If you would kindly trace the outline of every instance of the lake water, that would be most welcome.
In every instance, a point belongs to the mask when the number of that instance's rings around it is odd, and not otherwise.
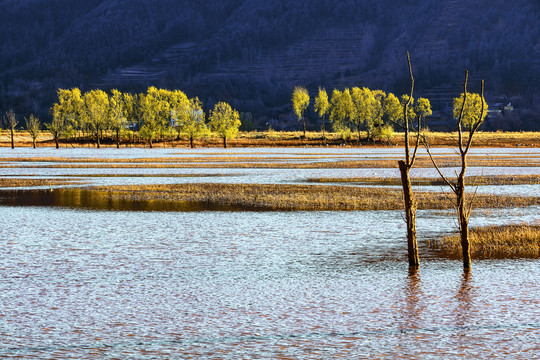
[[[436,359],[479,358],[534,359],[540,352],[540,264],[538,260],[476,260],[470,273],[464,273],[459,260],[443,260],[427,245],[425,240],[457,229],[451,213],[436,211],[418,212],[421,266],[417,272],[408,272],[404,217],[400,211],[300,212],[204,211],[117,211],[49,206],[0,206],[0,214],[0,357],[81,359],[100,358],[317,359],[339,358]],[[540,223],[540,207],[474,213],[471,226],[506,223]],[[131,149],[148,158],[154,150]],[[4,158],[13,153],[0,149]],[[114,181],[131,181],[122,177]],[[326,170],[325,177],[334,173]]]

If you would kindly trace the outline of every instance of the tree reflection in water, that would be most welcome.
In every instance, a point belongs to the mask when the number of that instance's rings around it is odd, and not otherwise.
[[[460,286],[458,292],[456,296],[457,303],[456,316],[456,326],[465,326],[471,323],[470,319],[471,315],[471,310],[473,302],[474,288],[472,284],[472,274],[471,269],[464,269]]]
[[[412,266],[409,269],[408,275],[405,287],[405,322],[404,327],[408,329],[417,329],[421,327],[423,305],[422,300],[424,296],[421,286],[421,279],[418,267]]]

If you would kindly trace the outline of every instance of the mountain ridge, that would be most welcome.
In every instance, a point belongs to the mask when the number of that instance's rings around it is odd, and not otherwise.
[[[448,88],[447,97],[456,96],[465,69],[469,69],[472,77],[485,75],[487,99],[519,99],[519,106],[537,111],[540,89],[536,83],[540,76],[540,22],[538,1],[527,0],[509,1],[501,0],[468,2],[464,0],[401,1],[398,5],[388,0],[374,1],[347,0],[337,3],[324,0],[272,1],[249,0],[207,1],[203,3],[166,0],[155,1],[143,0],[86,1],[44,0],[15,1],[1,0],[0,31],[6,39],[0,46],[0,96],[2,108],[14,106],[19,113],[39,112],[44,118],[58,88],[79,87],[83,90],[99,87],[105,89],[118,88],[124,91],[139,92],[152,85],[183,90],[190,96],[200,96],[209,107],[219,100],[226,100],[242,111],[252,112],[256,118],[274,118],[290,110],[290,94],[295,85],[307,86],[313,94],[320,85],[328,89],[358,86],[366,86],[399,93],[406,92],[409,85],[405,51],[410,50],[418,95],[429,94]],[[448,101],[435,101],[434,106],[442,109]],[[471,82],[472,89],[479,86]]]

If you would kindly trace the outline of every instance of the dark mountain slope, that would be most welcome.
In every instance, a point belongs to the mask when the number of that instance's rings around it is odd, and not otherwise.
[[[521,100],[521,107],[538,107],[540,70],[540,29],[539,2],[531,0],[505,1],[429,0],[425,1],[347,0],[337,2],[326,0],[237,0],[196,2],[185,0],[122,0],[102,1],[30,0],[24,1],[0,0],[0,30],[3,40],[0,44],[0,92],[2,107],[15,106],[18,113],[40,111],[43,115],[54,99],[56,87],[80,86],[84,90],[96,87],[107,89],[115,87],[128,91],[142,91],[149,85],[183,89],[191,96],[201,96],[208,104],[224,98],[242,111],[253,111],[256,117],[273,116],[288,110],[291,89],[296,85],[306,85],[313,94],[318,86],[333,87],[367,86],[400,93],[407,90],[408,78],[404,51],[411,51],[417,84],[417,93],[433,96],[435,105],[441,108],[459,91],[464,69],[469,68],[473,80],[485,77],[488,95],[493,98],[513,98]]]

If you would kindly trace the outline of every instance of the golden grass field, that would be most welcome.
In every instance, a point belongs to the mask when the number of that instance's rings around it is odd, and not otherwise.
[[[471,254],[473,259],[500,258],[540,258],[540,225],[535,225],[519,224],[521,225],[495,226],[476,228],[470,230],[469,235],[471,247]],[[454,235],[434,240],[432,245],[437,249],[441,250],[445,255],[455,259],[461,258],[461,246],[459,233]]]
[[[162,158],[117,159],[96,158],[72,159],[58,157],[2,158],[1,168],[11,168],[15,167],[34,168],[142,168],[211,168],[215,169],[224,168],[263,168],[286,169],[339,169],[374,168],[396,168],[398,157],[394,160],[386,159],[346,160],[336,161],[324,161],[325,155],[320,154],[316,155],[289,157],[277,157],[269,159],[259,160],[252,157],[232,156],[214,156]],[[472,155],[468,157],[468,165],[479,167],[540,167],[540,156],[532,153],[524,157],[510,156],[476,156]],[[436,159],[439,167],[457,167],[461,165],[459,157],[448,155],[437,155]],[[419,156],[414,166],[418,168],[428,168],[433,166],[428,156]],[[24,165],[14,165],[10,162],[24,162]],[[34,162],[46,163],[35,165],[30,163]]]
[[[119,200],[127,200],[148,201],[155,200],[177,202],[196,202],[217,205],[227,205],[264,210],[397,210],[403,209],[401,190],[387,188],[315,185],[261,184],[231,184],[198,183],[194,184],[158,185],[139,185],[96,187],[90,188],[94,191],[105,193],[112,199]],[[474,200],[475,207],[491,209],[513,207],[522,207],[540,205],[540,197],[521,197],[498,195],[477,195]],[[419,209],[450,209],[454,207],[452,198],[447,194],[435,192],[422,192],[417,194]]]
[[[68,178],[62,179],[43,179],[21,178],[0,178],[0,188],[28,187],[45,186],[64,186],[78,184],[84,184],[85,182],[78,179],[72,179]]]
[[[509,175],[475,176],[469,177],[467,183],[474,185],[472,186],[493,185],[527,185],[540,184],[540,175],[530,174],[532,175]],[[328,177],[326,178],[315,178],[307,179],[307,182],[316,183],[353,183],[365,185],[377,185],[398,186],[402,184],[401,179],[395,178],[373,177],[356,177],[346,178]],[[445,186],[446,184],[441,178],[411,178],[413,186]],[[448,180],[455,183],[456,178],[448,178]]]
[[[323,146],[395,146],[402,145],[404,140],[404,133],[395,133],[390,141],[376,142],[364,140],[367,134],[360,132],[360,142],[354,136],[349,140],[344,141],[339,133],[327,132],[325,137],[319,132],[307,132],[305,139],[302,132],[273,131],[266,131],[240,132],[237,138],[228,140],[228,147],[242,147]],[[473,144],[478,147],[498,147],[513,146],[540,147],[540,132],[476,132]],[[457,132],[428,132],[427,136],[432,146],[455,146],[458,138]],[[15,147],[32,146],[32,139],[26,131],[17,131],[14,137]],[[189,139],[181,139],[179,140],[155,141],[153,147],[189,147]],[[196,139],[195,144],[199,147],[221,147],[223,139],[214,136],[203,139]],[[46,131],[42,131],[37,138],[38,147],[49,146],[54,146],[52,135]],[[86,140],[62,140],[61,147],[85,147],[94,145]],[[11,146],[10,134],[6,129],[0,132],[0,146],[6,147]],[[143,147],[148,145],[142,142],[131,143],[125,138],[122,142],[122,146],[138,146]],[[106,136],[101,145],[112,147],[116,146],[110,137]]]

